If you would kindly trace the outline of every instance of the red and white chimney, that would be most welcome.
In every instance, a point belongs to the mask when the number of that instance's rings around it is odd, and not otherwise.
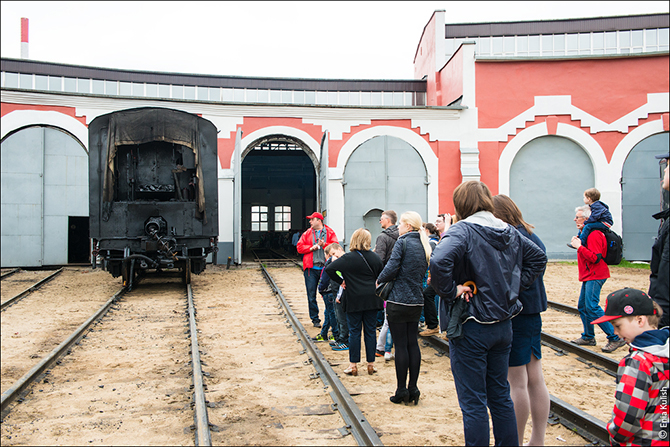
[[[28,43],[29,41],[29,18],[21,18],[21,58],[26,59],[29,57]]]

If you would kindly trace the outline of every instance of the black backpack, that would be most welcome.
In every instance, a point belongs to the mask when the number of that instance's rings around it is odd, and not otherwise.
[[[598,255],[598,260],[596,263],[601,259],[605,261],[606,264],[611,265],[617,265],[622,262],[623,256],[623,243],[622,239],[618,234],[611,230],[607,229],[596,229],[603,233],[606,239],[606,243],[607,249],[605,257],[601,258],[601,255]]]

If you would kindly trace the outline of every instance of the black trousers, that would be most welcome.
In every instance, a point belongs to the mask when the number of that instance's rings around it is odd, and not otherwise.
[[[426,325],[428,329],[434,329],[438,327],[438,318],[435,300],[436,293],[432,285],[429,283],[423,291],[424,305],[424,314]]]

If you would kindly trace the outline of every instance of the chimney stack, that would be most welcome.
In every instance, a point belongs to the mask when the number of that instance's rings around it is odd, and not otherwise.
[[[28,36],[29,36],[29,18],[21,18],[21,58],[26,60],[29,56],[28,45],[29,40]]]

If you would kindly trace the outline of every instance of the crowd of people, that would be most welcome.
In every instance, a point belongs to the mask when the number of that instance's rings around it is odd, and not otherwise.
[[[529,416],[533,423],[528,445],[543,445],[550,403],[541,365],[541,313],[548,309],[543,277],[547,261],[546,248],[511,197],[501,194],[494,196],[482,181],[467,181],[458,186],[453,193],[455,215],[439,214],[434,223],[423,223],[420,215],[410,210],[398,218],[394,210],[383,211],[379,222],[382,229],[373,251],[370,231],[361,227],[352,234],[347,254],[319,212],[308,216],[310,227],[297,241],[297,252],[303,255],[303,266],[311,319],[315,327],[322,327],[314,342],[329,341],[333,350],[348,350],[349,364],[343,373],[357,377],[363,339],[368,375],[376,374],[375,358],[395,359],[396,388],[390,402],[418,405],[421,355],[417,337],[446,333],[449,341],[451,368],[462,414],[466,445],[489,445],[489,413],[492,420],[495,445],[520,445]],[[610,353],[629,343],[631,352],[619,364],[613,417],[607,427],[613,443],[625,445],[667,445],[668,415],[668,317],[669,237],[668,209],[653,217],[664,220],[652,250],[649,294],[629,288],[609,294],[604,312],[599,304],[601,288],[611,273],[604,259],[608,249],[604,234],[614,221],[595,187],[584,192],[584,205],[576,208],[575,222],[578,233],[568,245],[576,249],[581,287],[578,304],[584,332],[573,344],[595,346],[594,324],[606,333],[608,342],[601,350]],[[324,324],[320,323],[316,298],[317,288],[325,303]],[[661,188],[668,190],[668,155],[659,156],[666,164]],[[392,287],[384,300],[378,290],[381,286]],[[375,335],[380,314],[384,317],[379,336]],[[418,323],[425,318],[426,328],[421,330]]]

